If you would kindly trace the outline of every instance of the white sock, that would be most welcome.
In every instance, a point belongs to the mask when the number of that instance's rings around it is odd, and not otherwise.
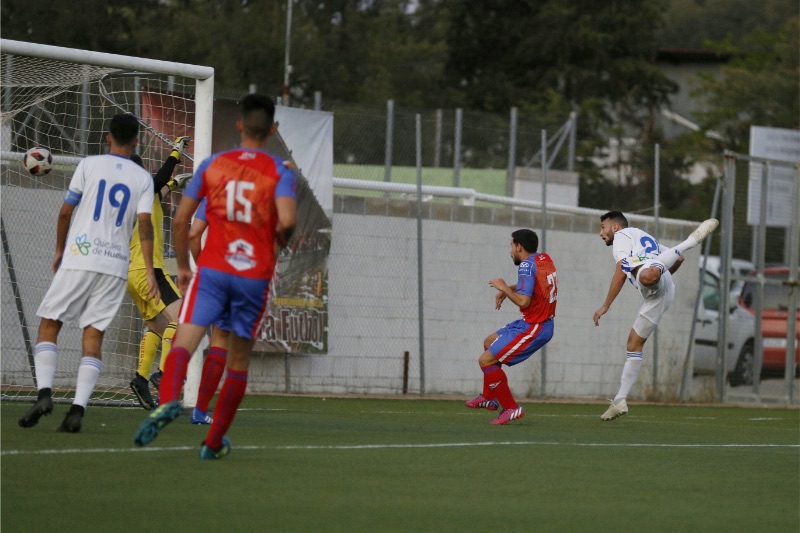
[[[98,358],[83,356],[78,371],[75,397],[73,404],[81,406],[85,408],[96,384],[102,367],[102,361]]]
[[[669,270],[678,260],[683,254],[678,247],[676,247],[661,253],[656,259],[656,261],[662,264],[665,268],[665,270]]]
[[[687,239],[683,241],[676,246],[662,253],[658,256],[657,260],[664,265],[667,270],[672,267],[685,252],[697,246],[699,243],[691,234]]]
[[[46,388],[52,389],[55,374],[57,366],[58,350],[56,344],[49,342],[40,342],[35,347],[34,361],[36,376],[37,388],[40,390]]]
[[[616,404],[619,400],[626,399],[637,379],[642,365],[642,352],[627,352],[627,358],[623,370],[621,378],[621,385],[619,391],[613,400]]]

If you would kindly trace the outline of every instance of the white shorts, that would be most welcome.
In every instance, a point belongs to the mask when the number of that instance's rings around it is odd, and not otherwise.
[[[68,270],[59,268],[37,311],[37,316],[63,322],[77,321],[81,329],[91,326],[100,331],[104,331],[116,315],[124,296],[126,288],[126,280],[117,276],[89,271],[77,270]]]
[[[662,274],[661,278],[658,284],[652,287],[645,287],[639,284],[639,290],[643,298],[643,300],[633,326],[634,331],[641,337],[647,339],[653,332],[663,316],[669,308],[673,302],[675,297],[675,287],[671,275],[666,269]],[[642,269],[636,273],[638,275]]]

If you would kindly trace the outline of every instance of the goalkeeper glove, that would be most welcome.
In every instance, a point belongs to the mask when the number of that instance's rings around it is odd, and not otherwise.
[[[167,183],[167,185],[171,191],[175,191],[177,189],[184,189],[193,175],[190,173],[183,173],[176,176]]]
[[[189,142],[191,141],[191,137],[187,136],[181,136],[176,139],[172,146],[173,150],[170,155],[179,161],[180,161],[182,156],[185,152],[188,147]]]

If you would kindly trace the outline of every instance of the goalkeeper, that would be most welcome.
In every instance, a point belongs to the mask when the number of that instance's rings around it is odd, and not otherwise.
[[[151,395],[147,378],[153,365],[160,344],[162,357],[160,358],[159,370],[150,377],[156,388],[176,329],[177,317],[183,297],[165,267],[163,255],[164,247],[162,199],[171,192],[184,187],[192,174],[180,174],[173,179],[172,174],[192,138],[185,136],[176,139],[172,152],[159,170],[153,177],[155,195],[152,214],[152,222],[154,230],[153,263],[157,284],[161,292],[161,300],[148,300],[143,257],[138,235],[135,229],[130,244],[130,263],[128,273],[127,289],[138,309],[145,323],[147,329],[140,343],[138,368],[130,386],[140,405],[147,410],[153,409],[156,405]],[[135,154],[130,158],[140,165],[144,166],[140,156]]]

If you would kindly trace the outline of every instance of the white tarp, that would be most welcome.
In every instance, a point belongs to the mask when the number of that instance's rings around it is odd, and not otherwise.
[[[327,112],[276,106],[275,120],[279,123],[278,130],[299,169],[305,177],[324,212],[330,217],[333,211],[333,113]]]

